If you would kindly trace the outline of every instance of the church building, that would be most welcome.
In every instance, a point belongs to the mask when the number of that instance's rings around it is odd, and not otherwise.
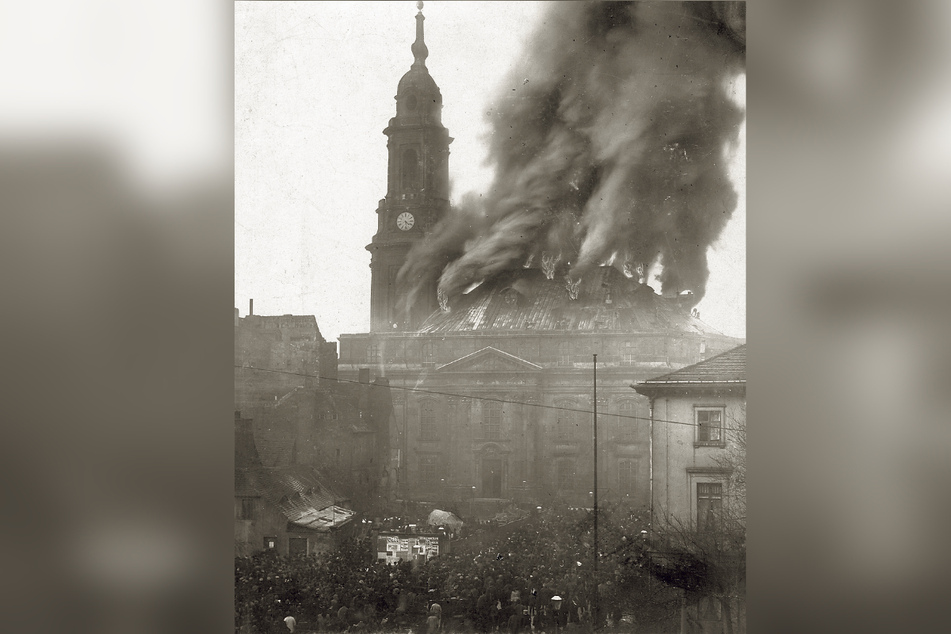
[[[454,301],[450,312],[441,311],[435,287],[429,288],[407,312],[396,311],[400,293],[395,280],[409,252],[450,211],[448,183],[449,131],[441,124],[442,96],[427,66],[422,13],[416,14],[416,38],[411,47],[414,61],[397,86],[395,115],[386,127],[388,162],[386,194],[377,207],[378,229],[367,248],[371,254],[371,332],[340,335],[339,378],[357,381],[361,370],[387,380],[391,390],[389,498],[446,505],[478,516],[510,504],[591,506],[594,458],[593,429],[595,354],[597,361],[598,463],[598,498],[647,507],[650,500],[650,415],[648,398],[629,389],[630,384],[678,369],[743,343],[720,333],[700,321],[678,297],[664,297],[612,265],[587,273],[578,285],[568,285],[545,266],[521,267],[490,279]]]

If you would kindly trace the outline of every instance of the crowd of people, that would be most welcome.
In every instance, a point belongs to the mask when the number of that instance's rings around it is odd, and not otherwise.
[[[619,621],[627,608],[623,597],[635,583],[647,579],[637,564],[638,517],[628,516],[602,527],[600,567],[596,576],[593,565],[591,514],[582,511],[573,513],[541,512],[486,546],[484,539],[478,552],[470,552],[462,545],[423,564],[378,562],[371,538],[350,540],[335,551],[315,556],[282,557],[271,551],[235,560],[236,629],[256,633],[271,632],[276,624],[283,628],[285,616],[293,616],[296,628],[328,632],[393,631],[435,634],[439,632],[518,632],[590,628],[596,618],[602,626]]]

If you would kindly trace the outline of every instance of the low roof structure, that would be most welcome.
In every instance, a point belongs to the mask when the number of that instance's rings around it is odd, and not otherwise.
[[[649,396],[654,396],[664,393],[714,389],[723,390],[746,390],[746,343],[711,358],[666,374],[632,385],[637,392]]]
[[[316,469],[303,465],[290,465],[292,466],[271,468],[259,467],[246,470],[241,474],[241,488],[246,492],[254,492],[276,506],[287,519],[289,523],[302,528],[320,531],[329,531],[344,525],[352,520],[354,512],[339,505],[344,499],[324,483],[324,479]]]

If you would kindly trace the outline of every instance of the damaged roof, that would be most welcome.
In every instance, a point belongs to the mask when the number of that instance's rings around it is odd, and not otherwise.
[[[511,331],[634,332],[676,332],[720,336],[724,335],[691,315],[690,309],[694,302],[692,295],[669,298],[659,296],[648,286],[629,278],[612,266],[602,266],[587,272],[576,287],[569,289],[564,278],[548,279],[542,270],[530,268],[507,274],[480,285],[468,293],[454,299],[449,312],[436,311],[421,325],[420,332],[430,334],[493,330]]]
[[[342,526],[352,519],[353,511],[337,505],[345,499],[328,486],[322,476],[315,468],[304,465],[292,465],[284,467],[260,467],[246,470],[241,475],[246,490],[251,489],[279,509],[289,522],[301,527],[318,530],[328,530]]]

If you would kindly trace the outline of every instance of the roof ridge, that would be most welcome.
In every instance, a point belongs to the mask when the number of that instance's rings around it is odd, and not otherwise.
[[[695,383],[722,383],[729,380],[712,378],[708,379],[678,380],[672,377],[689,375],[698,369],[704,366],[710,366],[715,362],[728,355],[734,355],[741,352],[745,353],[746,342],[735,347],[717,354],[709,358],[668,373],[639,382],[635,385],[646,385],[662,383],[684,383],[688,382]],[[742,379],[730,380],[733,382],[746,382],[745,374],[746,364],[745,356],[742,362]]]

